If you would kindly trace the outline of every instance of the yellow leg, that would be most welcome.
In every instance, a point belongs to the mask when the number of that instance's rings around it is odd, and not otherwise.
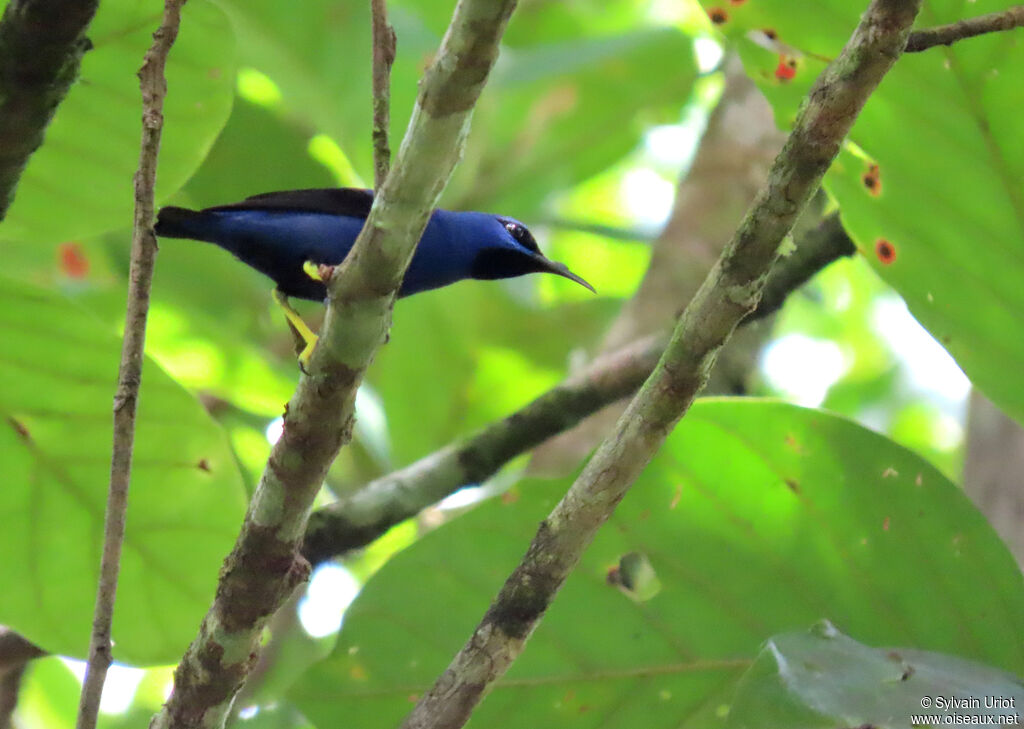
[[[273,294],[275,302],[281,307],[287,320],[302,339],[305,344],[304,348],[298,357],[300,365],[304,372],[318,339],[317,335],[309,328],[299,314],[290,304],[287,297],[280,290],[274,289]]]
[[[303,263],[303,271],[312,279],[316,281],[323,282],[323,278],[319,273],[320,265],[308,260]]]

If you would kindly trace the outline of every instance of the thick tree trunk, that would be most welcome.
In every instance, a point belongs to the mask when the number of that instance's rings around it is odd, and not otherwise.
[[[973,390],[970,398],[964,476],[965,491],[984,514],[1007,544],[1019,563],[1024,567],[1024,428],[1003,413],[977,390]]]

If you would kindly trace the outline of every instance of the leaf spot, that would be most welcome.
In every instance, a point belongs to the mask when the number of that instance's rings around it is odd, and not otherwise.
[[[70,241],[60,244],[57,249],[59,268],[62,274],[73,279],[83,279],[88,275],[90,268],[89,260],[81,244],[75,241]]]
[[[774,73],[776,79],[782,82],[787,82],[793,79],[796,75],[797,67],[798,63],[796,58],[792,56],[780,55],[778,64]]]
[[[882,189],[882,185],[879,166],[876,164],[871,164],[862,176],[862,181],[869,194],[875,197],[880,196]]]
[[[891,242],[885,239],[877,239],[875,246],[875,252],[880,262],[884,265],[890,265],[896,260],[896,248]]]
[[[21,439],[26,442],[31,442],[32,440],[31,435],[28,429],[24,424],[12,417],[8,416],[7,421],[12,428]]]

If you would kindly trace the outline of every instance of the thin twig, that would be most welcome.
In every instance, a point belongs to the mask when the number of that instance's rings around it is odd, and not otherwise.
[[[350,255],[330,277],[326,321],[304,376],[285,411],[283,434],[272,449],[234,548],[222,568],[216,597],[196,636],[175,672],[173,693],[151,724],[151,729],[213,729],[223,726],[233,700],[253,666],[266,622],[308,575],[309,565],[298,552],[311,507],[332,461],[351,437],[356,390],[375,352],[389,330],[392,304],[416,245],[461,152],[472,111],[497,56],[499,42],[516,0],[460,0],[434,63],[425,75],[407,134]]]
[[[9,0],[0,23],[0,122],[0,221],[4,218],[13,199],[18,182],[32,153],[42,144],[45,130],[78,75],[81,58],[92,45],[84,35],[98,7],[98,0]]]
[[[510,460],[574,426],[598,410],[635,392],[651,373],[671,334],[667,331],[634,342],[602,356],[517,411],[484,427],[479,432],[449,445],[404,468],[376,479],[346,498],[312,513],[302,553],[314,565],[369,544],[395,525],[465,486],[486,481]],[[831,262],[854,253],[855,247],[841,225],[837,214],[832,214],[804,235],[791,255],[778,263],[771,273],[757,309],[743,321],[744,326],[777,310],[791,293]]]
[[[88,662],[80,700],[76,729],[91,729],[95,728],[105,676],[111,661],[111,629],[125,523],[134,441],[136,412],[140,386],[150,291],[158,243],[153,232],[156,169],[163,122],[162,108],[166,92],[165,68],[167,56],[177,36],[180,20],[180,10],[186,0],[166,0],[163,19],[138,73],[142,97],[142,137],[139,166],[134,178],[135,206],[126,319],[117,390],[114,398],[113,415],[114,424],[110,482],[106,512],[104,541]]]
[[[731,241],[678,321],[675,332],[655,370],[565,496],[540,527],[522,561],[512,573],[466,644],[402,724],[403,729],[457,729],[463,726],[478,702],[523,650],[524,644],[589,543],[705,384],[718,353],[740,321],[756,307],[768,273],[789,230],[815,192],[867,98],[900,55],[922,0],[872,0],[849,42],[813,85],[784,147],[773,164],[766,187],[759,194]]]
[[[396,37],[393,27],[388,23],[387,16],[386,0],[370,0],[371,7],[372,51],[373,140],[375,178],[374,189],[379,190],[382,185],[390,167],[389,127],[390,123],[390,74],[396,51]]]
[[[922,29],[910,34],[904,53],[920,52],[939,45],[951,45],[957,41],[988,33],[1005,31],[1024,26],[1024,5],[1017,5],[1007,9],[972,18],[966,19],[951,24]]]

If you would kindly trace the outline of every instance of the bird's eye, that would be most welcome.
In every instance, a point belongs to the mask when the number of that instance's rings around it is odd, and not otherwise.
[[[529,230],[522,224],[514,220],[498,218],[510,236],[519,244],[527,250],[536,253],[540,253],[539,249],[535,240]]]

